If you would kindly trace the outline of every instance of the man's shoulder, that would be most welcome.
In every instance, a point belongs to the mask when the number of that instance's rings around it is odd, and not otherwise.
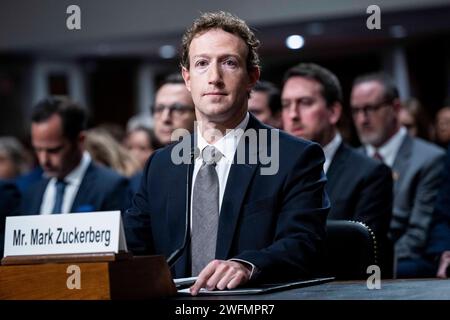
[[[411,156],[414,160],[413,162],[419,166],[423,165],[427,163],[433,163],[437,162],[444,161],[445,157],[445,150],[442,148],[432,143],[419,138],[409,137],[411,145]],[[399,152],[405,151],[401,148]]]
[[[343,169],[347,175],[350,174],[355,177],[357,175],[363,178],[366,177],[375,175],[381,179],[383,178],[389,179],[391,176],[391,171],[389,167],[379,161],[376,160],[369,157],[363,152],[359,149],[356,149],[350,146],[345,143],[343,143],[339,148],[333,160],[341,161],[344,162]],[[340,174],[343,175],[344,171]]]
[[[103,186],[113,185],[127,180],[127,178],[121,175],[115,171],[110,168],[91,162],[91,163],[86,171],[85,175],[83,179],[88,179],[94,181]]]
[[[445,150],[439,146],[430,142],[424,140],[420,138],[412,138],[413,150],[416,154],[423,154],[424,152],[428,154],[428,156],[435,157],[441,157],[445,154]]]

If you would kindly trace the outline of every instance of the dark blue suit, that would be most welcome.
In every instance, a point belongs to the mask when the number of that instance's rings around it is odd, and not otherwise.
[[[8,182],[4,181],[0,181],[0,251],[3,257],[4,236],[5,224],[5,220],[6,216],[16,215],[20,204],[20,194],[15,184]]]
[[[446,164],[444,172],[444,180],[438,195],[429,240],[427,248],[427,254],[430,255],[440,256],[443,251],[450,250],[450,146],[447,152]]]
[[[274,175],[262,175],[260,170],[263,165],[258,161],[252,164],[247,155],[260,152],[259,143],[251,146],[259,149],[249,151],[249,138],[241,139],[238,151],[242,146],[246,155],[246,164],[236,164],[237,152],[229,173],[220,213],[216,250],[216,259],[238,258],[253,263],[259,270],[256,280],[276,280],[306,277],[313,273],[324,240],[326,219],[329,208],[329,201],[324,189],[326,179],[322,170],[324,154],[318,145],[279,132],[279,171]],[[155,152],[147,162],[139,191],[133,198],[133,207],[125,215],[125,226],[129,248],[137,253],[169,255],[181,246],[184,239],[187,178],[188,164],[175,165],[171,159],[171,153],[176,144]],[[174,266],[173,274],[176,278],[190,275],[189,250],[185,250],[184,254]],[[251,116],[246,129],[267,129],[264,134],[269,135],[269,128]],[[193,164],[189,173],[192,177]],[[188,139],[193,140],[192,135]]]
[[[342,220],[343,219],[360,221],[368,225],[376,235],[387,237],[392,214],[393,190],[393,184],[391,170],[386,165],[371,159],[346,145],[342,143],[337,150],[327,172],[327,177],[328,181],[326,188],[328,194],[332,205],[328,219]]]
[[[72,206],[70,212],[106,211],[115,210],[120,210],[123,212],[130,205],[131,192],[129,188],[128,180],[110,169],[105,167],[100,166],[91,162],[80,185]],[[30,186],[25,193],[22,200],[21,210],[21,214],[32,215],[39,214],[44,192],[50,179],[42,179],[42,180]]]
[[[337,150],[327,172],[328,183],[326,189],[331,201],[331,208],[328,219],[341,220],[353,220],[365,223],[374,233],[380,248],[378,261],[384,277],[392,277],[393,269],[393,243],[388,237],[389,228],[392,216],[393,196],[393,180],[390,168],[383,164],[374,160],[342,143]]]

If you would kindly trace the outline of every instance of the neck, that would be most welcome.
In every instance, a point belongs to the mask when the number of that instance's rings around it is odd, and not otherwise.
[[[213,144],[219,140],[225,135],[227,130],[234,129],[238,126],[240,122],[242,122],[246,115],[247,111],[246,109],[242,109],[240,113],[236,116],[224,121],[215,121],[210,119],[199,117],[201,120],[198,121],[198,125],[200,133],[205,140],[210,144]]]
[[[389,133],[386,137],[381,143],[376,145],[374,143],[373,148],[374,146],[377,150],[378,149],[388,142],[395,134],[397,134],[400,129],[400,125],[398,122],[393,128],[393,130],[389,132]]]
[[[334,127],[330,129],[330,131],[324,133],[324,134],[322,138],[322,142],[320,143],[322,147],[324,147],[330,143],[335,137],[337,132],[335,127],[334,129]]]

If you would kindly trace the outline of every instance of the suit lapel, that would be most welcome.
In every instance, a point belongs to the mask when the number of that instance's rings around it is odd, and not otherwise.
[[[83,178],[79,187],[71,208],[71,212],[73,212],[82,205],[85,205],[86,199],[88,199],[92,190],[92,185],[95,181],[94,167],[94,163],[92,162],[91,162],[88,167]]]
[[[187,164],[171,165],[170,170],[171,171],[170,178],[168,185],[173,187],[169,189],[167,203],[167,214],[170,246],[169,250],[172,252],[180,248],[183,243],[185,234],[186,220],[186,208],[188,196],[187,193],[187,171],[189,168],[189,190],[192,186],[192,178],[194,167],[194,161],[189,167]],[[190,246],[187,245],[182,255],[173,267],[175,272],[176,277],[184,277],[189,275],[190,269]],[[190,135],[191,146],[194,146],[194,135]],[[188,226],[188,233],[190,229],[190,226]]]
[[[216,250],[216,259],[227,259],[229,254],[240,213],[250,183],[259,165],[258,162],[254,164],[244,163],[246,164],[237,164],[237,151],[234,157],[234,161],[231,166],[224,194],[220,214]],[[251,150],[249,147],[249,139],[241,139],[239,145],[246,143],[244,148],[246,156],[246,162],[253,157],[248,154]],[[251,114],[250,119],[246,130],[251,129],[259,129],[256,121]],[[253,149],[252,152],[258,152],[258,150]],[[240,146],[236,149],[240,151]]]
[[[40,210],[44,195],[45,191],[50,180],[51,179],[45,178],[44,177],[44,181],[37,182],[36,192],[35,192],[31,195],[30,199],[25,199],[26,201],[30,201],[29,205],[25,202],[23,210],[27,210],[21,214],[28,215],[38,215],[40,214]],[[35,189],[31,187],[30,189]]]
[[[326,185],[326,189],[329,194],[333,194],[335,189],[336,183],[339,179],[339,174],[343,173],[343,168],[344,168],[348,157],[348,153],[346,151],[346,146],[342,142],[336,152],[329,167],[326,175],[328,180]]]

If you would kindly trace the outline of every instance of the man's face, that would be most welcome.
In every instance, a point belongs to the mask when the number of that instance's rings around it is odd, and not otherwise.
[[[6,179],[4,180],[14,179],[18,173],[16,167],[13,160],[11,158],[7,153],[7,152],[0,151],[0,179]]]
[[[190,65],[189,70],[183,68],[183,77],[195,103],[197,119],[200,122],[205,120],[231,127],[238,124],[247,110],[248,93],[259,77],[259,69],[255,68],[248,74],[246,63],[248,49],[244,41],[238,36],[219,29],[212,29],[194,37],[189,48],[189,57]]]
[[[444,144],[447,144],[450,140],[450,107],[446,107],[439,111],[436,117],[436,133],[438,141]]]
[[[269,105],[269,98],[268,93],[260,91],[253,91],[248,101],[248,110],[260,121],[264,123],[272,126],[276,128],[280,128],[280,114],[273,115]]]
[[[194,105],[190,93],[184,84],[173,84],[169,83],[162,86],[156,94],[154,110],[154,125],[155,135],[161,144],[166,145],[170,143],[172,132],[177,129],[186,129],[192,133],[195,119]]]
[[[51,177],[63,178],[75,168],[79,163],[82,153],[82,142],[83,138],[80,134],[79,140],[71,142],[63,135],[62,121],[59,115],[55,114],[45,121],[37,123],[33,121],[31,129],[32,144],[37,156],[39,163],[46,174]]]
[[[363,144],[369,144],[378,147],[384,144],[396,131],[398,127],[398,113],[400,108],[399,104],[395,106],[391,103],[384,102],[384,89],[382,84],[377,81],[368,81],[358,84],[353,87],[351,95],[351,106],[354,122],[360,139]]]
[[[324,146],[329,143],[334,131],[335,125],[339,119],[341,110],[340,105],[336,104],[327,108],[327,103],[321,93],[321,84],[314,80],[298,76],[295,76],[288,79],[285,84],[282,91],[282,117],[284,130],[293,135],[299,137],[317,142]]]
[[[143,131],[137,130],[131,132],[128,136],[125,144],[130,153],[132,157],[138,160],[142,168],[144,168],[146,162],[153,152],[154,151],[151,144],[152,143],[149,139],[148,135]]]
[[[418,132],[418,129],[413,116],[406,108],[402,108],[399,113],[399,122],[400,122],[402,126],[406,127],[406,128],[411,136],[417,136]]]

